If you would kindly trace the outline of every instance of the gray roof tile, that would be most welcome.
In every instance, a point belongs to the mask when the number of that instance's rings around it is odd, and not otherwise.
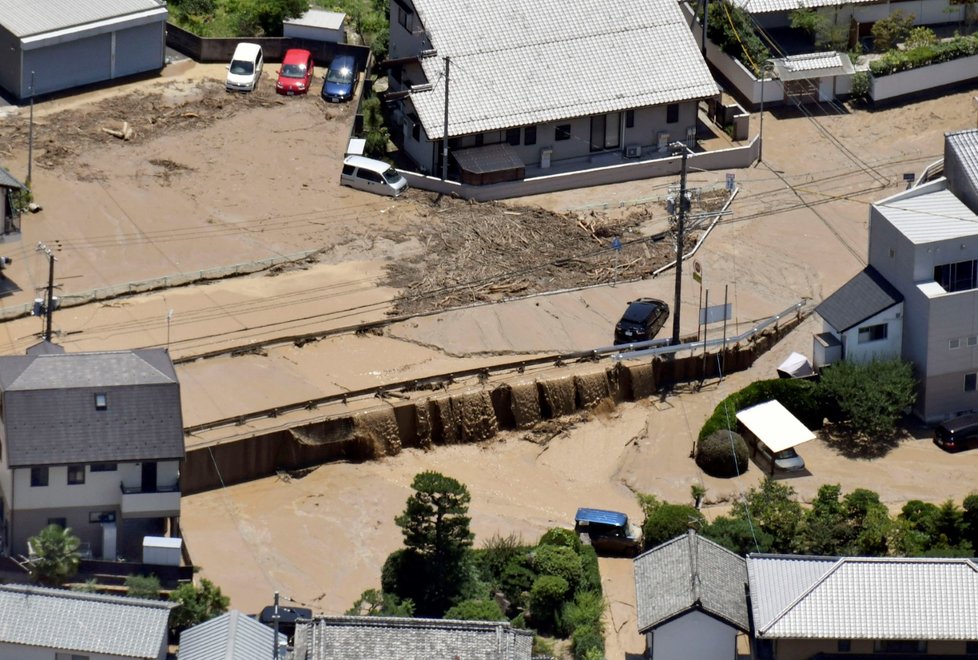
[[[874,267],[868,266],[818,305],[814,311],[839,332],[844,332],[862,322],[902,301],[903,297]]]
[[[0,585],[0,643],[56,649],[85,654],[94,654],[156,660],[167,637],[167,624],[173,603],[125,597],[100,595],[23,585]]]
[[[162,348],[104,353],[55,353],[0,357],[0,381],[8,465],[12,467],[77,463],[175,459],[183,458],[184,450],[179,384],[169,356]],[[95,406],[96,393],[106,395],[107,409],[98,411]]]
[[[444,56],[451,56],[449,91],[449,135],[456,136],[716,96],[718,90],[677,4],[668,0],[620,0],[611,5],[603,0],[564,2],[553,0],[490,0],[468,4],[462,12],[455,0],[414,0],[415,7],[438,55],[421,60],[431,90],[412,92],[412,102],[429,138],[438,139],[444,134]]]
[[[0,0],[0,24],[17,37],[23,38],[56,30],[77,27],[90,23],[155,9],[165,11],[165,7],[156,0],[85,0],[80,2],[76,0]]]
[[[232,610],[224,614],[192,627],[182,632],[179,639],[179,660],[270,660],[274,632],[272,628],[236,610]],[[280,634],[280,640],[285,641],[286,637]]]
[[[747,572],[744,559],[717,544],[690,531],[687,535],[681,536],[648,551],[635,559],[634,564],[639,633],[643,633],[690,610],[700,610],[744,631],[750,630],[746,597]]]
[[[753,615],[757,636],[764,638],[968,640],[978,639],[978,568],[973,560],[950,558],[878,558],[856,557],[835,558],[790,556],[748,555],[747,562]]]
[[[295,660],[379,660],[389,658],[401,660],[427,660],[461,658],[468,660],[530,660],[533,636],[531,631],[515,629],[507,622],[488,622],[381,617],[346,617],[320,617],[310,623],[298,623],[295,638]]]
[[[13,188],[21,189],[27,187],[15,178],[4,168],[0,167],[0,187]]]

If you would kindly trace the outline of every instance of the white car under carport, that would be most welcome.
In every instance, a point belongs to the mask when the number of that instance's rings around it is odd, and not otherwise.
[[[805,469],[804,461],[793,448],[815,438],[815,434],[775,399],[737,412],[736,416],[744,430],[746,438],[756,458],[759,454],[768,463],[770,473],[781,472],[797,472]]]

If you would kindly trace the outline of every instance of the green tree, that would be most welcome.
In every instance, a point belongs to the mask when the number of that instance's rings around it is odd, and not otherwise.
[[[795,492],[793,488],[768,477],[764,480],[759,488],[752,488],[744,496],[743,506],[734,507],[733,516],[746,519],[749,514],[754,527],[769,535],[771,542],[770,552],[783,553],[791,553],[795,551],[796,538],[799,525],[803,517],[802,505],[795,499]]]
[[[840,554],[847,540],[847,528],[843,505],[840,500],[841,488],[838,484],[826,484],[821,486],[810,508],[806,511],[799,532],[799,550],[805,554],[824,555],[833,555]]]
[[[506,617],[495,600],[489,599],[470,599],[461,602],[448,609],[443,618],[450,619],[484,621],[493,621],[506,620]]]
[[[685,533],[690,529],[699,530],[705,526],[705,519],[700,511],[693,506],[680,504],[662,503],[647,512],[642,528],[644,549],[655,547]]]
[[[915,15],[898,9],[892,12],[887,16],[875,22],[871,30],[874,42],[874,49],[878,52],[885,52],[896,48],[898,43],[906,39],[909,34],[915,20]]]
[[[226,0],[226,7],[228,12],[237,16],[239,25],[253,33],[260,32],[264,36],[282,36],[283,22],[288,19],[298,17],[308,11],[310,4],[308,0]]]
[[[757,75],[770,55],[769,50],[758,35],[748,13],[728,0],[709,3],[708,38],[725,52],[743,63]]]
[[[546,575],[555,575],[566,580],[572,593],[576,591],[583,578],[581,558],[574,550],[566,546],[542,545],[533,552],[533,563],[537,574],[541,576]]]
[[[570,586],[564,578],[550,575],[545,575],[537,578],[531,587],[529,601],[532,620],[538,630],[548,632],[554,628],[557,613],[570,591]]]
[[[752,552],[771,552],[775,540],[766,531],[752,526],[746,517],[735,517],[719,516],[702,530],[702,535],[730,550],[743,556]]]
[[[965,537],[972,547],[978,549],[978,494],[972,493],[967,496],[963,501],[963,510],[962,519],[965,526]]]
[[[915,401],[915,384],[910,363],[899,360],[874,360],[868,363],[856,363],[846,359],[821,372],[820,387],[827,396],[834,401],[853,431],[874,439],[887,439],[892,437],[897,429],[897,422],[905,409]]]
[[[887,540],[892,522],[887,506],[881,502],[877,493],[866,489],[857,488],[843,498],[843,507],[847,525],[847,543],[841,554],[861,556],[886,556],[889,550]]]
[[[402,600],[392,594],[388,594],[376,589],[367,589],[344,614],[356,616],[385,616],[410,617],[414,615],[414,604],[410,599]]]
[[[127,590],[127,595],[131,597],[150,599],[154,600],[159,599],[161,586],[160,581],[155,575],[128,575],[125,580],[125,586]]]
[[[171,631],[175,636],[185,629],[211,619],[226,612],[230,602],[229,598],[222,594],[220,588],[215,585],[207,579],[202,579],[199,587],[192,583],[185,583],[170,593],[170,600],[177,604],[171,611],[170,622]]]
[[[34,581],[47,586],[61,586],[77,573],[80,562],[79,548],[80,540],[72,533],[70,528],[63,528],[56,524],[50,524],[28,540],[29,545],[32,550],[28,571]]]
[[[469,526],[468,505],[471,498],[466,487],[456,480],[433,471],[427,471],[417,474],[412,483],[414,493],[408,498],[405,511],[394,520],[402,530],[408,563],[418,564],[423,578],[415,602],[419,616],[440,616],[463,596],[471,581],[470,550],[474,539]],[[411,597],[402,591],[396,591],[399,597]]]

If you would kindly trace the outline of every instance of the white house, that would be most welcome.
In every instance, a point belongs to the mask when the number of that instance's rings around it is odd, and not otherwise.
[[[25,356],[0,356],[0,520],[3,554],[27,555],[27,540],[50,523],[70,527],[97,558],[141,557],[143,537],[176,532],[180,510],[179,470],[184,451],[179,384],[167,351],[159,349],[70,354],[46,341],[31,348]]]
[[[665,151],[671,141],[695,142],[698,102],[720,93],[677,3],[666,0],[579,0],[571,3],[554,0],[487,0],[460,8],[455,0],[393,0],[390,4],[390,100],[395,100],[398,144],[423,173],[441,173],[443,140],[448,137],[450,177],[472,185],[522,179],[528,167],[545,170],[562,161],[590,167]]]

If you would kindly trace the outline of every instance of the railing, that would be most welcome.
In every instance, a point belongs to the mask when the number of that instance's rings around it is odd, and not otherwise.
[[[157,486],[151,490],[147,490],[142,487],[142,485],[132,486],[127,486],[124,482],[120,482],[120,489],[123,495],[161,493],[180,492],[180,487],[179,480],[175,480],[172,484]]]

